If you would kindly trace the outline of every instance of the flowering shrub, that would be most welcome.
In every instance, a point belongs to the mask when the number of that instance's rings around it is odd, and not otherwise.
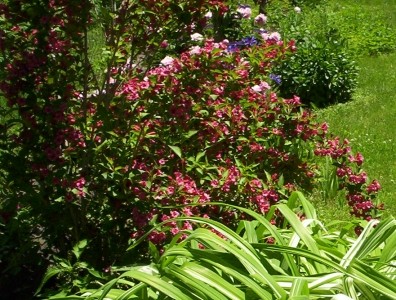
[[[263,214],[296,189],[310,190],[319,176],[314,156],[330,156],[339,167],[340,181],[348,193],[348,200],[356,215],[367,219],[375,215],[377,207],[373,199],[380,186],[375,182],[369,185],[365,174],[360,171],[361,156],[351,156],[349,147],[327,135],[327,124],[315,124],[312,113],[302,109],[299,97],[295,96],[285,99],[277,96],[275,87],[280,78],[273,68],[295,49],[294,42],[284,43],[277,32],[257,31],[255,35],[229,41],[204,38],[198,24],[208,21],[208,6],[214,7],[212,15],[214,25],[229,9],[222,1],[172,2],[147,1],[136,3],[123,2],[112,22],[105,23],[107,45],[103,56],[106,67],[103,83],[98,84],[91,71],[87,48],[87,32],[90,22],[90,2],[54,0],[45,5],[40,1],[23,1],[0,6],[2,64],[5,68],[0,88],[10,109],[18,111],[18,119],[7,119],[2,126],[2,166],[7,176],[1,201],[1,214],[6,230],[0,245],[8,250],[1,255],[19,255],[29,245],[24,257],[50,257],[55,253],[66,258],[72,246],[82,239],[90,241],[83,255],[92,266],[106,269],[116,261],[136,262],[147,254],[141,250],[141,256],[121,257],[127,244],[160,221],[179,216],[201,216],[221,220],[224,224],[235,226],[245,215],[205,203],[212,201],[220,201],[254,209]],[[168,230],[152,232],[148,239],[159,246],[182,229],[191,229],[194,223],[169,223]],[[265,17],[252,18],[245,6],[241,16],[259,24],[266,21]],[[188,27],[179,48],[175,48],[178,33]],[[221,32],[213,25],[213,38],[221,37]],[[178,19],[171,18],[176,10]]]
[[[314,185],[318,166],[311,155],[331,157],[338,170],[341,187],[347,190],[349,203],[355,216],[370,219],[377,207],[371,196],[375,194],[377,183],[367,184],[367,175],[359,169],[363,160],[361,154],[352,155],[347,143],[327,135],[327,124],[316,124],[310,112],[302,109],[299,98],[283,99],[278,97],[269,84],[271,66],[293,47],[293,43],[287,46],[275,39],[269,39],[260,45],[231,52],[227,42],[215,43],[209,39],[201,46],[197,46],[175,58],[166,57],[160,66],[149,71],[143,79],[133,78],[120,88],[120,101],[131,101],[124,114],[131,116],[127,121],[134,130],[133,136],[139,136],[139,141],[133,144],[135,157],[131,158],[133,166],[118,164],[120,168],[127,169],[125,176],[136,180],[128,180],[126,193],[130,193],[129,202],[134,198],[132,237],[137,238],[154,223],[153,218],[156,214],[159,221],[182,215],[198,215],[219,219],[225,224],[235,226],[243,216],[235,212],[213,208],[209,205],[197,207],[193,203],[205,203],[209,201],[221,201],[254,209],[264,214],[275,204],[294,190],[302,188],[308,190]],[[149,239],[159,245],[166,239],[166,232],[153,232]],[[172,223],[169,232],[172,236],[189,224]],[[124,140],[126,132],[117,128],[121,135]],[[131,119],[136,121],[132,126]]]

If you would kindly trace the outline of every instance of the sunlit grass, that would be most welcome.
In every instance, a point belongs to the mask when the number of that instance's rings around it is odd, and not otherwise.
[[[396,184],[396,62],[396,53],[390,55],[375,57],[364,57],[359,60],[360,70],[359,85],[352,101],[347,103],[333,106],[318,112],[320,119],[329,123],[331,132],[342,137],[349,139],[353,150],[361,153],[365,156],[364,168],[368,173],[370,178],[379,180],[383,188],[379,196],[380,200],[386,204],[386,214],[396,215],[396,192],[395,188]]]

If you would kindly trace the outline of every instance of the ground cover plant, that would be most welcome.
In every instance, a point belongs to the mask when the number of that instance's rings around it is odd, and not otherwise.
[[[249,6],[228,6],[221,1],[169,2],[164,5],[157,2],[116,2],[111,5],[86,2],[51,1],[48,6],[39,1],[21,1],[1,6],[2,93],[7,101],[6,113],[16,113],[16,117],[2,120],[2,165],[4,176],[1,202],[2,230],[1,243],[2,283],[9,284],[15,276],[37,274],[49,265],[58,263],[69,271],[67,278],[78,290],[88,283],[80,278],[102,277],[115,264],[133,264],[150,261],[147,244],[140,244],[130,253],[123,250],[154,227],[147,237],[153,250],[163,251],[166,244],[181,232],[198,226],[189,219],[197,216],[219,221],[235,229],[241,219],[250,219],[252,215],[229,206],[210,205],[209,201],[218,201],[251,209],[267,216],[272,223],[281,226],[284,217],[271,209],[298,188],[309,192],[323,177],[318,160],[328,160],[335,165],[340,187],[345,192],[352,214],[366,220],[377,217],[381,205],[374,200],[381,185],[376,181],[369,181],[362,167],[362,154],[352,152],[347,141],[327,134],[327,124],[316,122],[311,112],[302,108],[299,97],[282,98],[277,95],[279,79],[276,67],[296,50],[294,41],[283,40],[279,33],[260,29],[266,22],[265,16],[252,17]],[[88,45],[89,31],[94,26],[103,28],[105,45],[101,63],[92,67]],[[98,26],[88,14],[96,9],[101,22]],[[68,263],[72,254],[76,259],[75,265]],[[179,215],[187,218],[166,222]],[[167,225],[160,229],[157,224],[165,221]]]

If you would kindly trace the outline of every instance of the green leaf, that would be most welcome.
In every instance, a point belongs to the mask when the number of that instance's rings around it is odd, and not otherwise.
[[[305,299],[309,300],[309,295],[310,295],[309,291],[308,284],[307,280],[302,278],[296,278],[295,280],[294,278],[293,284],[290,291],[289,298],[291,300],[301,300]]]
[[[276,294],[279,298],[284,299],[286,296],[285,292],[276,282],[261,263],[258,255],[252,246],[233,231],[224,225],[210,219],[195,217],[181,217],[177,220],[186,220],[198,223],[202,223],[208,225],[224,236],[228,240],[226,241],[210,231],[202,228],[199,228],[192,232],[188,238],[183,242],[186,243],[191,240],[196,240],[208,247],[214,249],[224,249],[224,251],[228,251],[234,255],[245,267],[248,272],[258,281],[268,285]]]
[[[136,299],[134,298],[139,299],[138,296],[139,293],[143,290],[147,288],[147,284],[141,282],[141,283],[138,284],[124,292],[114,300],[123,300]],[[134,296],[136,297],[133,297]]]
[[[175,265],[171,265],[167,271],[167,275],[170,276],[173,280],[179,284],[181,284],[175,280],[181,280],[184,285],[188,286],[191,291],[192,292],[201,298],[206,299],[227,299],[218,291],[212,287],[206,284],[200,280],[192,276],[182,268]],[[177,277],[174,280],[171,276]]]
[[[198,130],[191,130],[189,131],[185,134],[184,135],[185,138],[188,139],[198,133]]]
[[[219,291],[218,297],[212,299],[233,299],[237,300],[241,299],[245,299],[245,295],[243,291],[240,290],[232,284],[223,279],[222,277],[207,268],[203,268],[201,265],[194,263],[187,263],[182,266],[184,272],[196,280],[205,283]]]
[[[86,246],[87,246],[88,242],[86,239],[80,241],[74,246],[72,251],[75,256],[78,261],[82,253]]]
[[[41,290],[47,281],[53,277],[64,271],[65,270],[57,267],[49,267],[46,272],[40,284],[35,293],[36,296]]]
[[[182,158],[182,153],[180,147],[176,146],[174,146],[168,145],[179,158]]]
[[[185,299],[187,300],[192,299],[171,283],[159,277],[155,276],[137,270],[133,270],[125,273],[120,276],[120,278],[129,277],[133,278],[141,282],[143,282],[162,293],[166,295],[175,299]]]

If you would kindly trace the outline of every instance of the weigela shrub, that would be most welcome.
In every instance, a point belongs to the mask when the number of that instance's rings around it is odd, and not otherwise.
[[[316,124],[310,111],[302,109],[298,96],[288,99],[279,98],[270,84],[271,67],[283,58],[286,53],[294,48],[294,44],[285,45],[276,38],[270,38],[252,47],[231,50],[228,41],[216,43],[212,40],[207,40],[176,57],[165,57],[159,66],[148,71],[142,79],[139,73],[120,87],[118,95],[111,107],[115,115],[98,131],[103,145],[97,153],[100,162],[108,161],[100,171],[102,176],[116,175],[111,170],[122,170],[123,185],[110,184],[108,196],[122,194],[124,199],[118,196],[118,204],[124,212],[132,208],[131,238],[137,238],[156,223],[180,215],[197,215],[217,219],[230,226],[234,226],[245,217],[234,211],[208,205],[197,205],[215,200],[250,208],[265,214],[271,206],[289,195],[290,191],[300,189],[311,190],[319,176],[315,156],[329,156],[339,168],[340,187],[347,191],[348,202],[356,216],[370,219],[378,208],[374,200],[376,182],[368,185],[366,176],[360,169],[363,157],[359,154],[353,157],[346,141],[342,143],[327,134],[327,124]],[[173,235],[192,225],[170,223],[169,231],[153,232],[149,239],[156,244],[162,244],[169,235]],[[123,156],[115,156],[113,142],[122,147]],[[117,116],[127,116],[124,120]]]
[[[102,86],[97,85],[90,70],[86,36],[91,6],[88,2],[52,1],[46,7],[42,2],[20,1],[12,6],[1,6],[3,67],[1,90],[11,110],[16,110],[19,118],[6,121],[2,128],[5,141],[1,157],[7,180],[1,206],[3,220],[9,230],[5,236],[11,241],[19,225],[24,224],[23,239],[17,239],[15,249],[24,249],[20,244],[29,243],[36,246],[31,249],[43,257],[55,253],[66,257],[73,244],[85,238],[91,241],[84,253],[88,262],[95,266],[108,266],[121,259],[130,237],[134,239],[160,221],[180,215],[195,215],[218,219],[232,227],[245,216],[233,211],[210,206],[207,202],[220,201],[251,208],[264,214],[276,203],[287,197],[295,189],[311,190],[319,176],[315,156],[330,156],[339,169],[340,182],[348,194],[348,201],[357,216],[367,218],[375,216],[377,207],[374,198],[379,186],[376,181],[368,185],[366,175],[360,171],[361,156],[352,156],[347,145],[327,135],[327,124],[316,124],[310,111],[302,109],[299,97],[295,96],[285,99],[277,96],[275,87],[280,78],[273,70],[295,47],[293,42],[284,43],[276,32],[263,32],[234,41],[205,40],[198,31],[187,31],[191,43],[160,59],[151,46],[162,46],[164,36],[155,34],[163,12],[169,30],[195,20],[195,9],[187,10],[174,2],[146,1],[148,12],[125,1],[106,34],[107,46],[104,56],[107,68]],[[171,236],[194,225],[186,222],[182,224],[171,223],[167,231],[153,232],[149,239],[158,246]],[[219,17],[229,9],[220,1],[209,1],[196,6],[200,13],[207,13],[207,6],[212,4]],[[170,12],[180,9],[191,17],[174,21]],[[243,19],[249,15],[247,7],[239,12]],[[142,257],[126,257],[129,264]],[[261,18],[252,18],[251,22],[264,22]],[[147,60],[142,56],[147,49]],[[132,35],[134,27],[139,29]]]

